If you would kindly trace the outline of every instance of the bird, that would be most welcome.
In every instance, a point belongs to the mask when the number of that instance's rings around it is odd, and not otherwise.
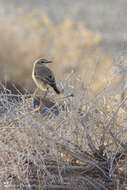
[[[48,91],[49,87],[52,87],[57,94],[60,94],[60,90],[58,88],[56,84],[56,82],[54,74],[51,69],[46,66],[46,64],[51,63],[53,62],[46,59],[40,58],[36,60],[33,64],[32,78],[35,83],[37,87],[43,91]]]

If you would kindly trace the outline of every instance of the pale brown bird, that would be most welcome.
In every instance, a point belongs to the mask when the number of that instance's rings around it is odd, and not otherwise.
[[[46,64],[51,63],[53,62],[51,61],[49,61],[45,59],[39,58],[41,59],[36,60],[34,63],[33,68],[32,77],[37,87],[43,91],[46,91],[50,88],[48,87],[52,87],[58,95],[59,93],[60,95],[60,92],[56,85],[56,83],[55,78],[53,73],[46,65]]]

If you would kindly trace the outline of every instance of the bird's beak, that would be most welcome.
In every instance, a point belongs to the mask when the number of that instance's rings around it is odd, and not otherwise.
[[[47,63],[52,63],[52,61],[47,61],[44,63],[49,64]]]

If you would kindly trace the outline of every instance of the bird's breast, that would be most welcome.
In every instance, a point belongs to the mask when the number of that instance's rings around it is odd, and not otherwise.
[[[43,91],[46,91],[48,87],[44,82],[36,78],[35,74],[34,76],[34,71],[33,69],[32,76],[32,77],[37,87]]]

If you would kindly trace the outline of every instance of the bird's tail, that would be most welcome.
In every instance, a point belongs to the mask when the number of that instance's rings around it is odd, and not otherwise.
[[[60,94],[60,92],[55,83],[54,85],[52,85],[53,88],[57,94]]]

